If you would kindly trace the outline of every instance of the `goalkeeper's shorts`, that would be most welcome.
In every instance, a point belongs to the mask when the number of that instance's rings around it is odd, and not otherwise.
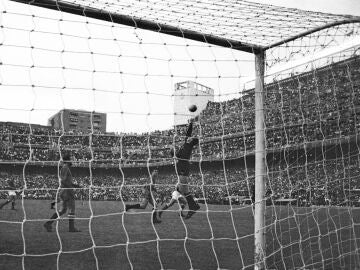
[[[172,199],[177,200],[181,199],[179,198],[184,198],[184,197],[181,193],[177,191],[173,191],[172,194]]]

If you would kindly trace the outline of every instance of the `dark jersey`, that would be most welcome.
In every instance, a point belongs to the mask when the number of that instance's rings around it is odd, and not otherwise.
[[[60,179],[61,183],[60,187],[65,189],[62,189],[60,195],[63,200],[74,199],[74,192],[72,188],[74,187],[74,185],[72,181],[72,175],[70,171],[70,169],[68,165],[65,165],[61,168],[60,173]]]
[[[188,142],[185,142],[182,146],[176,153],[176,169],[178,174],[180,175],[187,176],[189,175],[190,167],[190,163],[189,161],[192,153],[193,147],[194,145]]]
[[[176,153],[175,158],[176,156],[176,163],[175,167],[178,175],[188,176],[189,174],[190,169],[190,165],[189,161],[191,156],[194,144],[190,142],[187,142],[188,136],[189,138],[192,134],[193,127],[193,123],[191,122],[188,127],[186,133],[186,137],[185,142],[181,147]]]

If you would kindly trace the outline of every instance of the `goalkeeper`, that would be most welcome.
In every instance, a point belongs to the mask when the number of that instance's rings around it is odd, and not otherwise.
[[[198,138],[193,138],[188,142],[189,137],[191,137],[193,128],[193,122],[190,122],[187,129],[184,144],[180,148],[174,155],[173,149],[171,152],[172,156],[174,156],[175,160],[175,169],[179,179],[177,190],[186,198],[188,205],[189,209],[188,213],[184,219],[189,219],[200,207],[194,200],[194,199],[191,193],[190,195],[188,183],[189,181],[190,163],[189,161],[192,154],[193,147],[199,144]]]
[[[45,223],[44,226],[47,231],[50,232],[52,231],[52,223],[60,216],[64,214],[69,210],[68,216],[69,220],[69,232],[81,232],[75,227],[74,223],[75,215],[75,197],[73,188],[79,188],[79,185],[73,183],[70,168],[72,165],[70,155],[66,154],[63,158],[63,165],[60,171],[60,189],[59,196],[62,202],[62,208],[60,212],[56,212],[51,216],[50,220]]]

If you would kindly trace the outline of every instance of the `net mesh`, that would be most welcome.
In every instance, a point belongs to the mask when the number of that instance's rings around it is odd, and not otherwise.
[[[226,43],[235,49],[258,48],[265,48],[280,44],[287,40],[315,29],[342,22],[359,22],[359,17],[347,15],[338,15],[287,8],[246,1],[237,1],[229,0],[220,2],[204,0],[198,1],[171,1],[165,2],[156,0],[146,1],[124,1],[120,3],[116,1],[87,1],[83,0],[65,1],[51,1],[46,0],[38,1],[17,0],[17,1],[68,12],[73,12],[77,14],[91,17],[94,16],[106,20],[113,21],[118,19],[117,15],[121,16],[117,22],[141,28],[143,27],[177,36],[179,31],[181,36],[191,34],[196,37],[199,33],[201,41],[212,43],[212,38],[224,40],[223,47]],[[101,13],[95,16],[94,11]]]
[[[181,29],[199,32],[205,35],[218,36],[228,40],[234,40],[253,45],[254,47],[261,46],[265,47],[281,41],[286,37],[291,37],[317,27],[343,20],[350,19],[352,16],[345,16],[312,12],[267,5],[244,1],[227,1],[220,3],[212,1],[174,1],[170,2],[154,1],[143,2],[137,1],[129,1],[120,3],[113,1],[98,1],[89,3],[88,1],[68,1],[77,5],[104,10],[108,12],[118,13],[130,16],[137,20],[148,20],[156,23],[160,25],[170,25]]]
[[[136,22],[142,19],[160,25],[156,33],[118,24],[12,2],[1,2],[0,37],[1,126],[0,161],[1,174],[0,247],[0,267],[6,269],[30,269],[43,267],[61,269],[109,269],[120,267],[131,269],[212,269],[250,269],[254,267],[254,237],[255,123],[254,56],[231,49],[162,34],[161,25],[170,25],[182,30],[198,31],[205,38],[214,34],[228,41],[236,40],[254,47],[267,47],[311,29],[351,18],[342,16],[300,11],[239,1],[216,3],[206,1],[188,2],[90,2],[76,1],[72,3],[130,16]],[[358,145],[359,113],[359,23],[351,23],[326,29],[267,50],[265,85],[266,196],[264,265],[268,269],[355,269],[360,266],[359,249],[359,149]],[[191,192],[202,208],[189,220],[179,217],[180,208],[177,204],[163,212],[161,224],[152,221],[154,210],[149,206],[144,209],[126,211],[126,205],[134,205],[143,200],[143,188],[151,183],[153,168],[160,170],[156,180],[156,210],[160,209],[168,202],[181,177],[175,169],[172,148],[178,149],[183,145],[189,118],[194,123],[193,135],[200,139],[200,145],[193,150],[189,182]],[[64,215],[52,225],[53,233],[47,233],[43,225],[55,211],[49,209],[51,200],[57,202],[60,196],[59,178],[65,154],[73,157],[71,170],[73,181],[81,186],[75,190],[76,207],[75,224],[82,232],[68,233],[68,216]],[[199,110],[192,115],[186,107],[194,102]],[[12,189],[17,191],[14,208],[18,211],[12,211]],[[177,116],[184,123],[172,126]],[[62,202],[54,205],[60,212]],[[213,88],[215,96],[208,95]]]

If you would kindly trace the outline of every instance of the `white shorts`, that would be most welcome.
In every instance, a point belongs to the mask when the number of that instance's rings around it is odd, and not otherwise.
[[[11,196],[16,196],[16,192],[14,191],[8,191],[8,195]]]
[[[181,199],[179,198],[184,198],[184,196],[177,191],[173,191],[172,194],[172,199],[177,200]]]

